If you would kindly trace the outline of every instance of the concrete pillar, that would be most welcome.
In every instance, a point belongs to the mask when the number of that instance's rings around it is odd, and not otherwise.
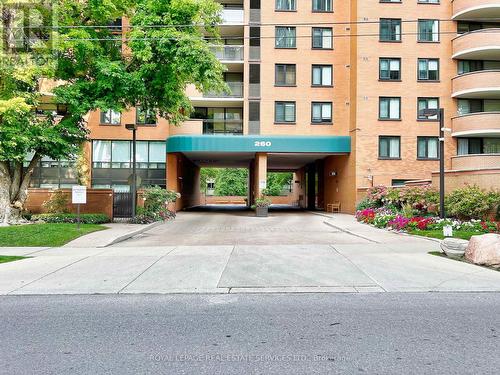
[[[256,153],[255,157],[254,166],[254,197],[260,197],[264,189],[267,188],[267,153]]]
[[[307,182],[307,209],[312,210],[316,210],[316,167],[315,163],[311,163],[306,166]]]
[[[167,154],[166,173],[166,184],[167,190],[171,190],[182,194],[179,176],[180,171],[179,168],[179,164],[180,162],[178,154]],[[179,210],[182,209],[182,196],[175,205],[175,210]]]
[[[254,203],[255,195],[255,163],[253,160],[250,164],[249,168],[248,181],[248,195],[247,200],[248,198],[247,204],[250,208]]]

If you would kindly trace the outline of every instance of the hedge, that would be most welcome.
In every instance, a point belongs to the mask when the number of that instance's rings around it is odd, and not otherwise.
[[[34,221],[43,221],[47,223],[77,223],[77,215],[75,214],[59,213],[61,214],[42,214],[32,215],[31,220]],[[103,214],[80,214],[80,222],[83,224],[100,224],[109,223],[110,219],[107,215]]]

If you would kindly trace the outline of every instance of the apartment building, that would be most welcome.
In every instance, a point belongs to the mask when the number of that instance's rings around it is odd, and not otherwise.
[[[320,209],[333,202],[340,202],[342,211],[351,212],[367,187],[378,185],[399,185],[418,180],[431,180],[438,169],[439,147],[439,123],[436,116],[425,117],[422,110],[443,108],[445,112],[445,160],[448,180],[452,186],[467,180],[487,187],[500,186],[500,54],[500,0],[222,0],[224,22],[220,27],[223,44],[212,47],[214,52],[227,68],[225,78],[230,91],[226,93],[200,93],[193,87],[186,88],[194,109],[190,120],[178,127],[169,125],[166,120],[135,107],[121,114],[104,109],[89,115],[90,141],[87,148],[91,170],[90,187],[111,188],[118,192],[130,190],[131,134],[124,124],[138,123],[137,165],[141,185],[161,185],[182,193],[179,208],[199,204],[199,169],[205,167],[242,167],[250,169],[250,202],[266,188],[266,171],[291,171],[295,172],[294,187],[300,206]],[[73,183],[70,162],[44,160],[35,173],[34,187],[64,187]]]

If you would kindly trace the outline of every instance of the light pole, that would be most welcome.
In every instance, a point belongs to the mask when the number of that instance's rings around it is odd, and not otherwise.
[[[444,111],[443,107],[438,109],[425,109],[418,111],[421,115],[428,118],[434,116],[438,116],[439,130],[439,176],[440,186],[439,190],[440,200],[440,218],[443,219],[446,217],[445,208],[445,165],[444,161],[445,155],[445,133],[444,120]]]
[[[136,213],[136,203],[137,187],[136,164],[136,138],[137,126],[134,122],[134,124],[126,124],[125,126],[127,130],[131,130],[133,138],[132,141],[132,181],[131,185],[132,205],[132,219],[135,219]]]

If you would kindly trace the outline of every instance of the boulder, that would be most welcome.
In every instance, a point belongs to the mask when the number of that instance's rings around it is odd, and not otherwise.
[[[469,242],[465,240],[453,238],[446,238],[440,244],[441,248],[448,257],[457,258],[462,257],[465,252]]]
[[[491,233],[492,234],[488,234],[477,236],[472,236],[465,253],[465,258],[469,261],[475,264],[493,266],[500,265],[500,235]]]

